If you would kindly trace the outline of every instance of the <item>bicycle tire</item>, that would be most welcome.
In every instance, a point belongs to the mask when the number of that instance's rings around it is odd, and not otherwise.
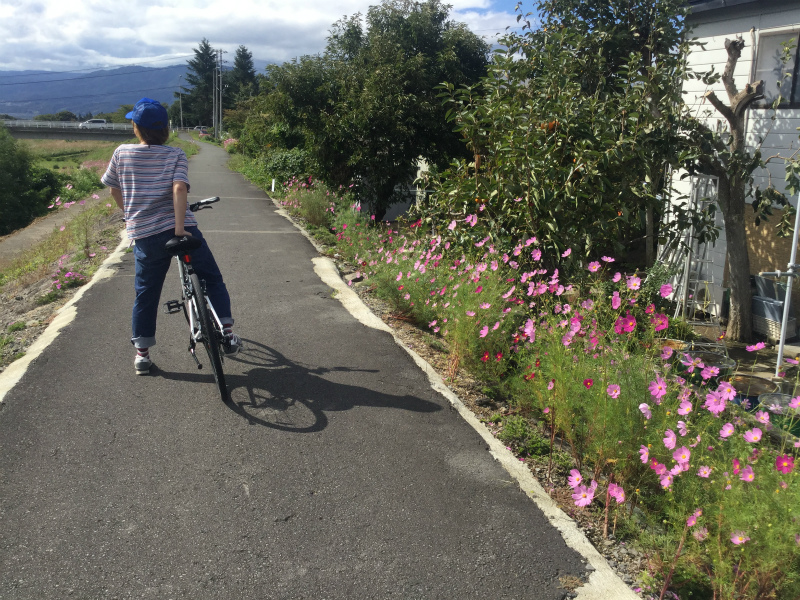
[[[205,348],[212,366],[212,370],[223,402],[228,402],[229,398],[220,354],[220,342],[217,336],[222,334],[214,325],[209,313],[199,278],[196,273],[191,273],[190,278],[191,284],[195,291],[194,301],[202,334],[202,343]]]

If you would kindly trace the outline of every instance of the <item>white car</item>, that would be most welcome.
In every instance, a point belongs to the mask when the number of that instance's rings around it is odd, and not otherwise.
[[[107,123],[105,119],[90,119],[86,121],[79,124],[79,129],[102,129],[106,128]]]

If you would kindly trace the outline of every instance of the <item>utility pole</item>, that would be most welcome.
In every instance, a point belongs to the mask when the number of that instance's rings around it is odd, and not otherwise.
[[[183,121],[182,102],[182,79],[183,77],[182,73],[179,77],[179,95],[180,117],[180,126],[181,130],[183,129],[184,125]]]

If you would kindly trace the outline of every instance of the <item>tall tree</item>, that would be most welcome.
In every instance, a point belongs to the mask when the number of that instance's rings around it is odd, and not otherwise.
[[[244,45],[240,45],[237,49],[234,58],[233,69],[228,72],[226,77],[228,85],[225,91],[227,97],[230,97],[234,103],[254,95],[258,93],[258,85],[254,63],[252,54]]]
[[[184,117],[184,123],[196,125],[210,125],[213,121],[213,98],[214,76],[217,65],[215,52],[207,39],[203,38],[198,48],[194,49],[195,57],[187,61],[188,69],[185,78],[187,83],[187,87],[182,87],[182,98]],[[175,92],[175,99],[180,95]]]
[[[496,246],[513,247],[521,240],[535,235],[549,256],[557,257],[569,247],[587,257],[611,254],[624,258],[643,245],[642,217],[649,211],[660,212],[666,201],[664,172],[666,164],[678,165],[682,152],[680,82],[686,70],[683,18],[687,9],[682,0],[607,0],[603,2],[581,2],[577,0],[549,0],[538,3],[539,27],[526,15],[520,12],[521,31],[506,34],[481,85],[462,88],[449,84],[450,119],[463,136],[474,159],[460,162],[443,174],[425,215],[434,224],[477,213],[479,226],[445,235],[463,235],[459,242],[469,246],[489,235]],[[475,199],[481,199],[480,211],[476,211]]]

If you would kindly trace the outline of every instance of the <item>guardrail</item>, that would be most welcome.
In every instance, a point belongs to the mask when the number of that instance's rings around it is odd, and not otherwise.
[[[101,126],[95,126],[80,128],[81,123],[77,122],[59,122],[28,120],[2,120],[4,127],[13,128],[17,127],[22,128],[69,129],[106,130],[133,131],[133,126],[129,123],[107,123]]]

